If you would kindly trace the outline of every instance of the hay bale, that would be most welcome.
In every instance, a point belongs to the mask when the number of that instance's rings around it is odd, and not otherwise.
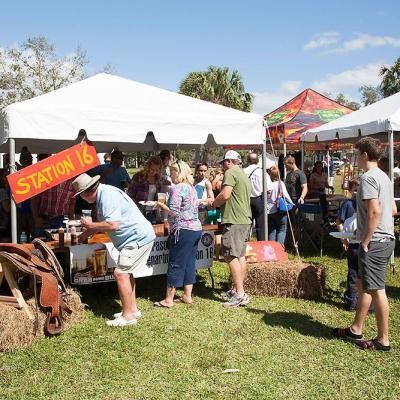
[[[8,352],[22,349],[33,343],[36,339],[44,336],[44,322],[46,318],[46,314],[40,309],[38,311],[38,324],[36,328],[35,320],[31,320],[23,310],[8,306],[0,303],[0,352]],[[84,319],[84,306],[81,301],[79,294],[74,289],[68,289],[69,295],[67,299],[67,304],[72,310],[71,314],[65,313],[64,320],[64,331],[80,322]],[[36,305],[34,297],[26,301],[33,315],[36,316]]]
[[[248,270],[245,284],[246,292],[255,295],[260,295],[276,297],[291,297],[307,299],[320,299],[325,288],[325,270],[323,266],[317,263],[306,263],[295,261],[288,261],[279,263],[269,262],[248,264]]]

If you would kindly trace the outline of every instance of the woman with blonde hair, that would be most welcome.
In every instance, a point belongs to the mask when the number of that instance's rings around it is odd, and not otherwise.
[[[153,206],[143,206],[138,203],[141,201],[155,201],[157,193],[162,191],[161,176],[162,166],[163,166],[161,158],[157,156],[151,156],[146,162],[142,170],[137,173],[132,177],[132,181],[128,189],[128,194],[138,205],[143,214],[152,222],[156,222],[156,213]]]
[[[222,168],[216,168],[215,170],[211,171],[210,175],[210,179],[209,179],[211,183],[214,196],[217,196],[220,192],[222,188],[222,181],[224,176],[224,172]]]
[[[193,186],[194,180],[191,169],[188,164],[183,161],[177,161],[170,166],[171,178],[173,185],[171,189],[167,204],[156,202],[157,207],[168,214],[168,218],[170,229],[170,233],[168,238],[169,252],[169,259],[167,275],[167,288],[165,298],[161,301],[153,303],[155,306],[169,308],[174,305],[174,295],[177,288],[183,286],[184,292],[182,296],[179,300],[184,303],[188,304],[192,304],[192,289],[196,279],[195,262],[198,243],[201,237],[202,227],[198,217],[198,203],[197,194]]]
[[[288,219],[287,212],[281,213],[277,206],[277,201],[279,197],[283,197],[288,202],[293,204],[288,192],[284,183],[280,178],[279,170],[277,166],[273,166],[269,169],[269,173],[272,183],[272,190],[268,192],[267,200],[268,212],[268,240],[277,241],[284,246],[287,228],[287,221]]]

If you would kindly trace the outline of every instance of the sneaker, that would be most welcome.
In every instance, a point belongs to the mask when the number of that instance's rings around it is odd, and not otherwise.
[[[244,298],[241,305],[245,306],[245,305],[249,304],[250,300],[249,296],[245,293],[243,297],[244,297]]]
[[[125,319],[125,318],[121,316],[112,320],[107,320],[106,323],[108,326],[115,327],[123,327],[137,324],[137,320],[134,318],[130,320]]]
[[[138,311],[131,314],[130,315],[131,317],[136,318],[141,318],[142,316],[142,314],[140,310],[138,310]],[[118,318],[122,316],[122,310],[121,312],[115,313],[113,315],[114,318]]]
[[[249,298],[247,294],[242,295],[244,296],[239,296],[236,294],[234,294],[227,302],[223,303],[223,306],[227,308],[233,308],[247,305],[249,302]]]
[[[223,291],[220,295],[222,299],[227,300],[228,300],[235,295],[235,291],[232,289],[227,290],[229,291],[224,292]]]

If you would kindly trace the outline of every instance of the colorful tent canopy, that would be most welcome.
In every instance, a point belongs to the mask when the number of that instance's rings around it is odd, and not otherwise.
[[[271,137],[274,144],[285,143],[299,143],[302,134],[308,130],[322,125],[352,112],[352,110],[311,89],[306,89],[288,102],[265,116],[269,127]]]

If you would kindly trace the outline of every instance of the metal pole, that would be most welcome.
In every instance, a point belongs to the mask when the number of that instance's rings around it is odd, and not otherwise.
[[[284,159],[287,155],[286,140],[285,141],[283,147],[283,151],[284,157]],[[286,172],[286,167],[284,164],[284,176],[283,179],[284,177],[283,181],[286,177],[287,171]]]
[[[17,243],[17,219],[16,204],[14,200],[11,195],[11,239],[12,243]],[[15,153],[15,139],[9,138],[9,144],[10,166],[10,174],[14,173],[16,172]]]
[[[305,142],[301,141],[301,169],[304,173],[304,143]]]
[[[389,155],[388,153],[389,163],[389,177],[392,183],[392,188],[394,189],[393,165],[394,163],[394,136],[392,127],[390,127],[388,131]],[[395,270],[395,263],[394,252],[392,252],[390,259],[390,264],[394,273]]]
[[[267,192],[266,161],[266,153],[267,149],[266,142],[266,132],[264,126],[263,129],[263,135],[262,162],[262,166],[263,192],[263,196],[264,218],[265,221],[264,226],[264,237],[266,241],[268,237],[268,223]]]

